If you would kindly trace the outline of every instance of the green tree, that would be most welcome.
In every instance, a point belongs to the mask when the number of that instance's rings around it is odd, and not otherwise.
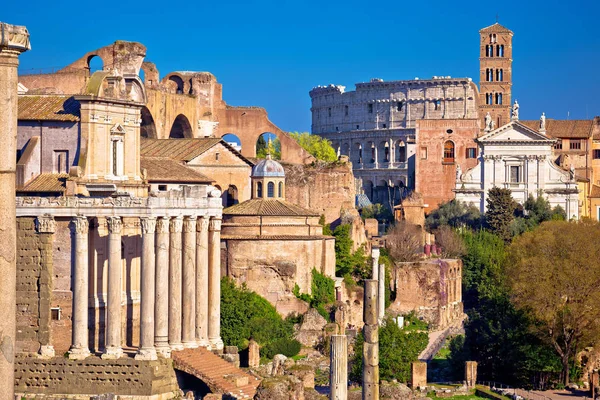
[[[387,318],[384,324],[379,330],[379,365],[380,379],[390,380],[395,379],[401,382],[407,383],[410,378],[411,372],[411,363],[418,360],[418,356],[426,347],[428,343],[428,334],[423,332],[407,332],[400,328],[391,318]],[[361,332],[357,337],[354,349],[355,353],[351,370],[351,378],[355,381],[359,381],[362,374],[363,348],[364,338]]]
[[[478,208],[473,205],[468,205],[465,203],[454,199],[439,206],[439,207],[428,215],[426,219],[426,226],[428,230],[435,230],[442,226],[447,225],[456,228],[470,227],[476,229],[480,227],[482,223],[482,216]]]
[[[512,193],[509,189],[505,189],[494,187],[488,191],[487,203],[486,222],[491,232],[502,238],[505,242],[509,242],[511,240],[512,236],[510,228],[514,218],[514,212],[516,207],[516,203],[512,197]]]
[[[384,221],[387,223],[391,222],[394,219],[393,214],[390,209],[378,203],[374,203],[376,204],[371,204],[362,208],[360,212],[361,216],[363,220],[370,218],[374,218],[381,222]]]
[[[267,142],[265,139],[266,134],[262,134],[259,138],[256,145],[256,157],[260,159],[266,158],[267,154],[270,154],[273,159],[277,160],[281,160],[281,145],[279,140],[277,137]]]
[[[561,359],[563,384],[568,384],[570,364],[579,349],[597,344],[600,333],[600,243],[597,239],[600,235],[600,224],[593,222],[579,222],[550,221],[542,224],[538,229],[526,233],[515,239],[509,250],[509,255],[506,265],[506,271],[511,288],[514,301],[519,308],[527,312],[536,323],[532,326],[538,337],[551,345]]]
[[[337,154],[331,145],[330,141],[317,135],[314,135],[307,132],[289,132],[290,136],[302,147],[314,157],[319,160],[330,162],[337,161]]]

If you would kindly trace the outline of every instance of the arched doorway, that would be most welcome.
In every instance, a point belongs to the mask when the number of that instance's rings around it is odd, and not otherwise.
[[[176,75],[170,75],[168,79],[169,81],[174,83],[175,89],[175,93],[178,94],[183,94],[184,92],[184,83],[182,79],[178,76]]]
[[[183,114],[179,114],[174,121],[170,131],[169,138],[193,138],[192,130],[191,126],[187,117]]]
[[[241,142],[240,138],[236,135],[232,133],[228,133],[222,136],[223,140],[236,150],[241,153],[242,149]]]
[[[140,132],[140,136],[144,138],[149,138],[156,139],[157,137],[156,129],[154,120],[148,108],[144,106],[141,111],[141,119]]]
[[[267,154],[270,154],[273,159],[277,160],[281,160],[281,145],[279,140],[275,134],[270,132],[265,132],[258,137],[256,144],[256,158],[265,158]]]

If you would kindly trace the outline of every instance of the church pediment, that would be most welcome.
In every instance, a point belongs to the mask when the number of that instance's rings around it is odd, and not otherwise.
[[[499,128],[492,131],[477,139],[477,141],[483,144],[503,143],[504,144],[512,143],[516,142],[521,143],[525,142],[533,144],[550,144],[554,142],[554,140],[516,121],[511,121],[511,122]]]
[[[117,134],[124,135],[126,132],[125,128],[119,123],[117,123],[110,129],[111,134]]]

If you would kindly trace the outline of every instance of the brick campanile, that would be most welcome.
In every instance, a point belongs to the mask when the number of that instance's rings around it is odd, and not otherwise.
[[[499,24],[497,23],[480,30],[480,86],[479,117],[481,121],[481,127],[485,129],[485,116],[489,112],[496,129],[510,121],[511,106],[512,68],[512,42],[513,32]]]

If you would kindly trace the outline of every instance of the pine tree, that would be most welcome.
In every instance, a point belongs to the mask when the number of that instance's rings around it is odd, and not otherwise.
[[[510,190],[494,187],[488,191],[486,221],[491,232],[499,236],[506,242],[510,242],[512,236],[510,227],[514,217],[514,211],[516,207],[516,203],[513,198]]]

